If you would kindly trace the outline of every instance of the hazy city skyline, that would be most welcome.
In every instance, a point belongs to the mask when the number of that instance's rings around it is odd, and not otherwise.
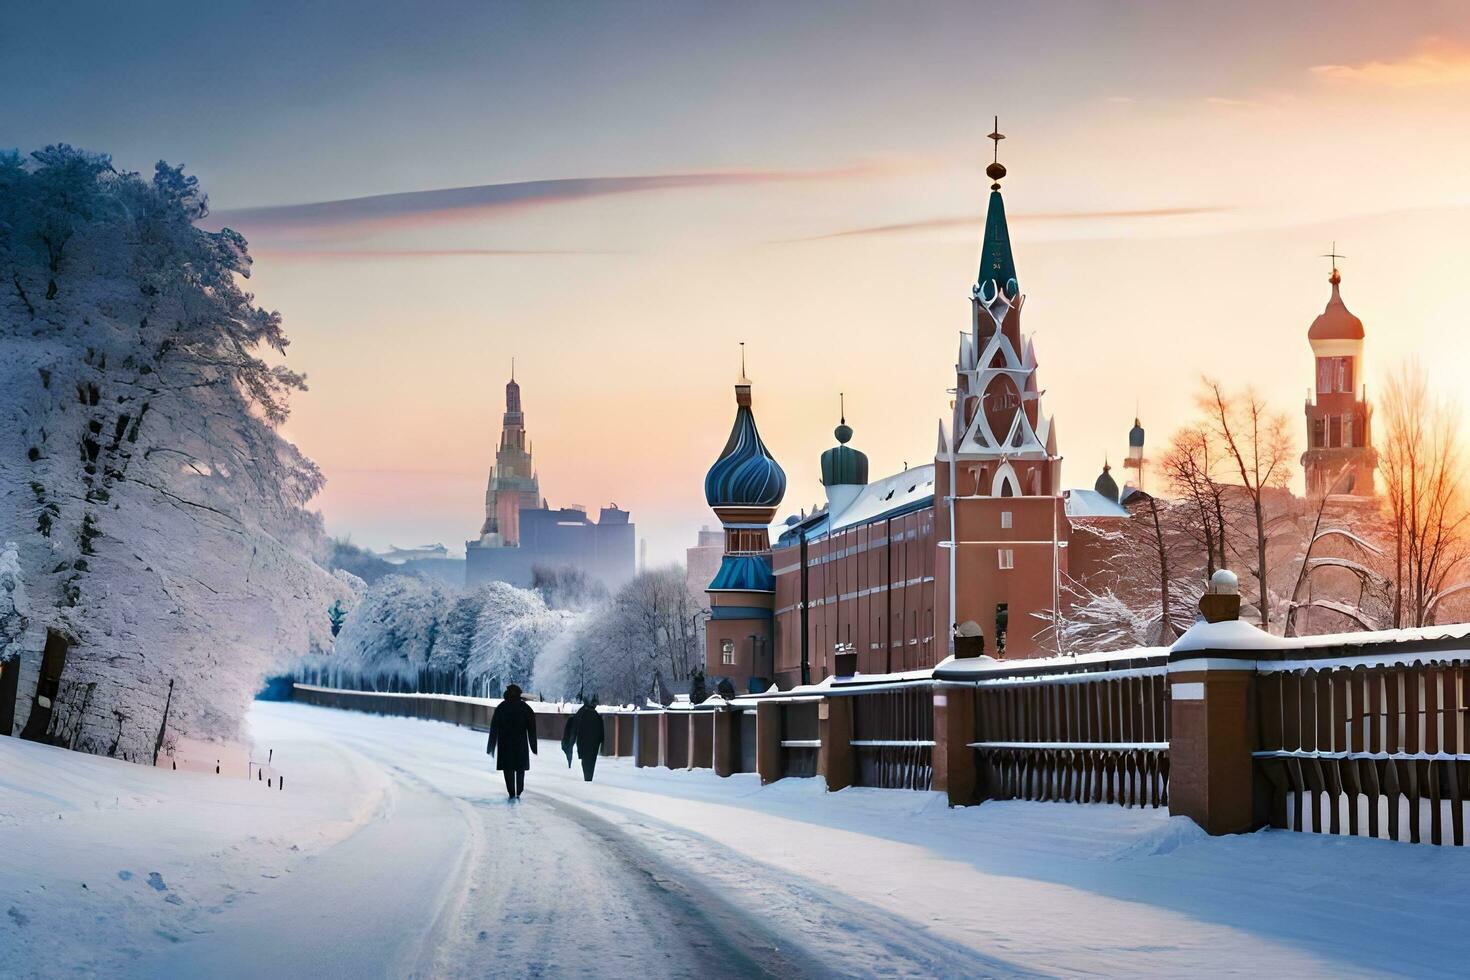
[[[311,379],[285,431],[329,477],[320,503],[331,531],[375,547],[442,541],[457,549],[478,529],[512,355],[545,492],[554,505],[616,503],[630,510],[655,562],[678,559],[710,515],[699,482],[727,436],[740,341],[746,342],[761,433],[790,476],[789,510],[820,502],[817,455],[831,444],[839,393],[875,477],[931,459],[979,249],[992,114],[999,113],[1016,263],[1064,461],[1063,486],[1090,486],[1106,455],[1117,464],[1137,405],[1155,453],[1188,417],[1200,373],[1256,386],[1295,421],[1312,372],[1304,332],[1327,300],[1328,246],[1343,252],[1343,298],[1366,325],[1370,390],[1402,357],[1419,354],[1445,386],[1464,366],[1458,283],[1468,255],[1462,159],[1470,130],[1470,13],[1457,4],[1241,6],[930,5],[924,17],[892,5],[714,6],[451,6],[422,11],[355,5],[273,11],[160,4],[136,10],[85,4],[39,23],[5,8],[0,145],[26,151],[57,141],[112,153],[119,168],[147,170],[158,157],[187,164],[210,192],[216,219],[246,233],[256,260],[251,290],[285,317],[292,365]]]

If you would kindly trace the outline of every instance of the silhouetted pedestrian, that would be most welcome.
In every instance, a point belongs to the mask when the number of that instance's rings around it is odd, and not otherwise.
[[[573,744],[581,760],[585,781],[592,781],[596,763],[605,735],[602,717],[597,711],[598,701],[594,695],[568,720],[561,744],[571,767]]]
[[[494,755],[497,761],[497,768],[504,773],[507,791],[511,799],[519,798],[523,790],[525,772],[529,767],[530,754],[538,752],[534,710],[521,697],[521,689],[513,684],[506,687],[503,699],[492,714],[487,745],[487,753]]]

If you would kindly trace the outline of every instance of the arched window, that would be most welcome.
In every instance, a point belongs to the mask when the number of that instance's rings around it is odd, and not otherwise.
[[[1021,495],[1019,479],[1013,467],[1008,462],[1002,464],[997,470],[992,484],[991,495],[997,497],[1015,497]]]

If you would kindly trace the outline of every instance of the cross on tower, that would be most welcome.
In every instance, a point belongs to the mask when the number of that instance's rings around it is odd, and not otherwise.
[[[1340,281],[1340,276],[1337,266],[1337,260],[1347,256],[1336,253],[1336,245],[1334,240],[1330,252],[1320,256],[1329,258],[1332,263],[1332,270],[1330,278],[1331,282],[1335,283]]]

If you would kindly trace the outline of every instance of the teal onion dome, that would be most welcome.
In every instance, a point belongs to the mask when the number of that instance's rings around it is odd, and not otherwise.
[[[737,413],[730,436],[720,456],[707,473],[705,480],[705,493],[708,504],[713,508],[728,507],[777,507],[784,497],[786,478],[784,471],[771,455],[760,438],[750,406],[748,385],[737,386]]]
[[[1097,493],[1116,503],[1120,500],[1120,491],[1118,485],[1110,473],[1110,466],[1105,462],[1102,472],[1095,482],[1094,489]]]
[[[1139,419],[1135,417],[1135,423],[1129,433],[1128,440],[1129,447],[1143,447],[1145,439],[1145,432],[1140,423]]]

